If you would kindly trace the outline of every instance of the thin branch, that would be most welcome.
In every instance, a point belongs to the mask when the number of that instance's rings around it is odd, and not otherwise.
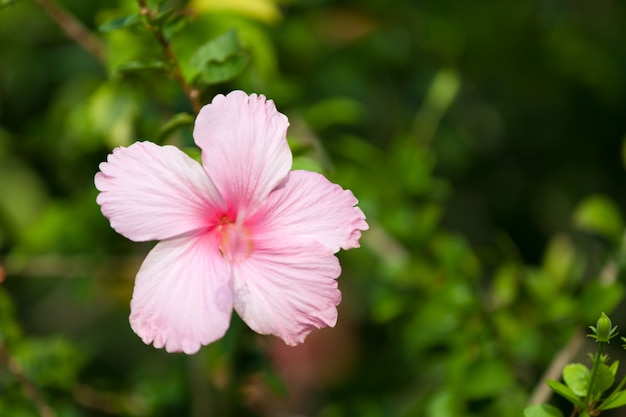
[[[86,28],[77,18],[62,7],[54,0],[34,0],[54,22],[55,21],[68,36],[79,44],[100,62],[104,62],[105,54],[105,49],[99,38]]]
[[[47,404],[38,388],[24,372],[19,363],[13,358],[2,344],[0,344],[0,362],[4,364],[11,374],[12,374],[17,378],[21,385],[26,396],[33,402],[41,417],[56,417],[56,414],[52,408]]]
[[[195,88],[191,87],[185,80],[175,55],[168,40],[166,38],[161,28],[162,27],[155,26],[148,24],[148,29],[152,31],[155,37],[162,48],[168,61],[171,70],[171,74],[181,86],[193,109],[197,115],[200,111],[202,105],[199,98],[199,91]],[[150,10],[147,5],[146,0],[137,0],[140,7],[141,14],[147,17],[149,22],[153,20],[156,16],[154,11]]]

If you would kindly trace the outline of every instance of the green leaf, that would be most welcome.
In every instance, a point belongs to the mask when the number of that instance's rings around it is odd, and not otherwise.
[[[179,14],[175,14],[167,19],[162,26],[162,30],[164,35],[166,39],[170,39],[177,33],[183,29],[189,22],[189,20]]]
[[[551,239],[547,248],[544,254],[542,269],[559,285],[562,285],[566,280],[572,269],[576,256],[574,245],[571,239],[567,236],[563,234],[558,234]]]
[[[565,366],[563,373],[563,378],[565,383],[572,391],[576,396],[583,397],[587,395],[589,387],[590,371],[585,365],[578,363],[573,363]]]
[[[564,417],[561,411],[555,407],[550,405],[544,404],[537,404],[526,408],[524,411],[524,417]]]
[[[128,146],[135,138],[136,121],[140,112],[140,99],[136,92],[117,82],[109,82],[101,85],[88,99],[83,112],[78,112],[73,115],[73,123],[77,126],[87,125],[90,129],[85,131],[88,135],[96,135],[98,142],[102,140],[111,148],[119,146]]]
[[[234,77],[243,71],[249,62],[249,58],[248,54],[241,50],[236,30],[231,30],[201,46],[191,58],[190,65],[193,69],[192,78],[205,84],[212,84],[230,79]]]
[[[159,139],[163,140],[169,136],[172,132],[181,127],[193,124],[194,118],[191,114],[187,113],[178,113],[170,118],[170,120],[163,125],[159,133]]]
[[[231,30],[211,40],[200,47],[190,59],[190,65],[197,68],[199,71],[208,62],[212,61],[223,62],[230,56],[236,54],[240,48],[238,36],[236,30]]]
[[[128,73],[148,71],[159,71],[167,69],[167,64],[161,60],[157,59],[147,59],[145,60],[136,60],[127,62],[121,65],[116,68],[117,71],[123,73]]]
[[[601,394],[612,386],[615,380],[614,375],[609,366],[604,364],[600,364],[596,370],[596,374],[593,382],[592,393],[597,394],[596,398],[600,396]]]
[[[518,295],[519,289],[519,267],[512,263],[507,263],[500,266],[494,274],[490,292],[490,298],[492,305],[496,308],[504,307],[512,303]]]
[[[138,13],[135,14],[115,19],[99,26],[98,30],[102,32],[109,32],[123,28],[134,26],[140,24],[142,21],[142,16]]]
[[[583,401],[567,386],[560,382],[555,380],[546,380],[546,384],[554,391],[558,394],[569,400],[570,402],[579,407],[582,408],[584,407]]]
[[[602,402],[598,408],[600,410],[605,410],[620,407],[626,405],[626,391],[615,391],[608,397]]]
[[[588,197],[580,203],[574,212],[573,219],[574,223],[577,228],[603,236],[615,241],[620,239],[622,230],[624,225],[619,209],[615,203],[606,196],[597,194]]]
[[[10,6],[12,6],[16,4],[18,0],[0,0],[0,9]]]
[[[230,57],[223,62],[209,62],[201,72],[200,75],[199,80],[206,84],[214,84],[229,80],[240,74],[245,69],[249,62],[249,55],[242,53]]]
[[[188,7],[200,13],[204,13],[211,14],[217,12],[222,12],[226,11],[235,15],[244,16],[267,23],[274,23],[281,18],[281,13],[279,5],[280,0],[264,0],[242,1],[218,1],[196,0],[192,0],[188,2]]]
[[[151,24],[155,26],[161,27],[168,23],[174,19],[176,18],[175,9],[169,9],[159,13],[155,18],[150,21]]]

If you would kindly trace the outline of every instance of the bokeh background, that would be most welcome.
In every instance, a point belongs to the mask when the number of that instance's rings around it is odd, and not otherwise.
[[[370,224],[360,249],[339,253],[344,271],[338,283],[344,295],[336,328],[314,331],[303,346],[289,348],[276,338],[256,335],[235,316],[225,338],[194,355],[170,354],[143,344],[127,325],[134,275],[153,244],[131,243],[111,230],[95,202],[94,174],[113,147],[143,140],[174,144],[193,154],[192,109],[179,85],[162,68],[162,50],[144,26],[114,19],[137,14],[137,3],[129,0],[0,0],[0,416],[25,416],[360,416],[519,416],[528,402],[538,398],[565,407],[559,399],[541,394],[542,377],[562,350],[583,363],[593,341],[582,342],[585,330],[604,310],[623,329],[624,210],[626,203],[623,138],[626,132],[626,2],[614,0],[575,1],[548,0],[467,2],[448,0],[205,0],[148,2],[175,11],[163,25],[186,78],[199,82],[202,103],[233,88],[267,95],[290,120],[289,138],[297,166],[319,171],[356,194]],[[68,12],[91,32],[96,46],[89,51],[62,31],[55,10]],[[198,77],[192,56],[201,46],[217,38],[216,52]],[[624,359],[618,342],[610,355]]]

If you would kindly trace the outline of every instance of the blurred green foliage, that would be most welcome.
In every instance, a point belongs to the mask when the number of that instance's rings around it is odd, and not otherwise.
[[[275,416],[289,413],[325,417],[427,416],[434,417],[520,415],[557,352],[604,310],[622,327],[625,246],[623,237],[626,178],[622,164],[626,94],[626,3],[614,1],[576,2],[547,1],[466,3],[454,1],[310,0],[148,1],[152,10],[161,10],[150,21],[131,0],[0,0],[0,347],[0,415],[34,416],[43,414],[21,378],[28,379],[58,416]],[[294,167],[320,171],[356,194],[370,224],[360,249],[340,254],[344,273],[338,282],[344,295],[337,328],[314,332],[303,346],[289,349],[273,338],[255,336],[236,316],[225,338],[190,357],[169,354],[146,346],[130,330],[127,319],[134,275],[151,245],[130,243],[112,231],[96,205],[93,176],[111,148],[141,140],[174,144],[197,156],[191,135],[193,108],[172,73],[172,65],[146,24],[162,31],[172,46],[182,76],[206,104],[216,94],[237,88],[267,95],[290,119],[289,142],[295,154]],[[41,4],[59,4],[95,35],[106,53],[96,57],[67,36]]]

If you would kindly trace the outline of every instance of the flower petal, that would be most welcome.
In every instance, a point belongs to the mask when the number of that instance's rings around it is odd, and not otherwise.
[[[316,241],[325,246],[333,252],[337,252],[340,248],[347,249],[358,247],[361,231],[368,229],[363,212],[355,206],[358,202],[351,191],[342,189],[339,185],[333,184],[320,174],[307,171],[292,171],[283,185],[273,191],[260,209],[249,219],[248,224],[254,229],[255,233],[278,238],[282,236],[291,236],[299,239]]]
[[[100,166],[100,171],[95,176],[95,187],[102,192],[96,197],[103,213],[110,221],[112,228],[129,239],[137,241],[160,240],[176,236],[205,227],[211,223],[211,214],[216,212],[223,204],[221,196],[201,166],[174,146],[159,146],[150,142],[137,142],[128,147],[117,147]]]
[[[283,339],[285,343],[292,346],[302,342],[312,329],[335,325],[337,318],[337,306],[341,300],[341,294],[337,287],[335,278],[339,276],[341,269],[337,258],[326,248],[315,242],[304,247],[290,240],[287,244],[283,241],[268,240],[255,242],[254,253],[248,258],[234,265],[233,270],[235,296],[234,301],[235,310],[251,329],[262,334],[273,334]]]
[[[229,268],[219,253],[217,246],[217,236],[212,234],[203,234],[162,241],[149,253],[138,273],[131,303],[130,323],[134,331],[148,344],[152,343],[157,348],[165,347],[168,352],[182,351],[188,354],[196,353],[199,348],[221,338],[228,328],[232,312],[233,296]]]
[[[286,138],[286,131],[289,124],[286,116],[278,112],[273,102],[260,95],[253,94],[249,96],[241,91],[234,91],[225,96],[219,95],[214,98],[211,104],[204,106],[197,117],[193,133],[196,143],[202,150],[202,158],[204,167],[224,197],[229,207],[237,210],[245,217],[241,211],[264,200],[269,193],[285,178],[291,168],[292,156]]]

